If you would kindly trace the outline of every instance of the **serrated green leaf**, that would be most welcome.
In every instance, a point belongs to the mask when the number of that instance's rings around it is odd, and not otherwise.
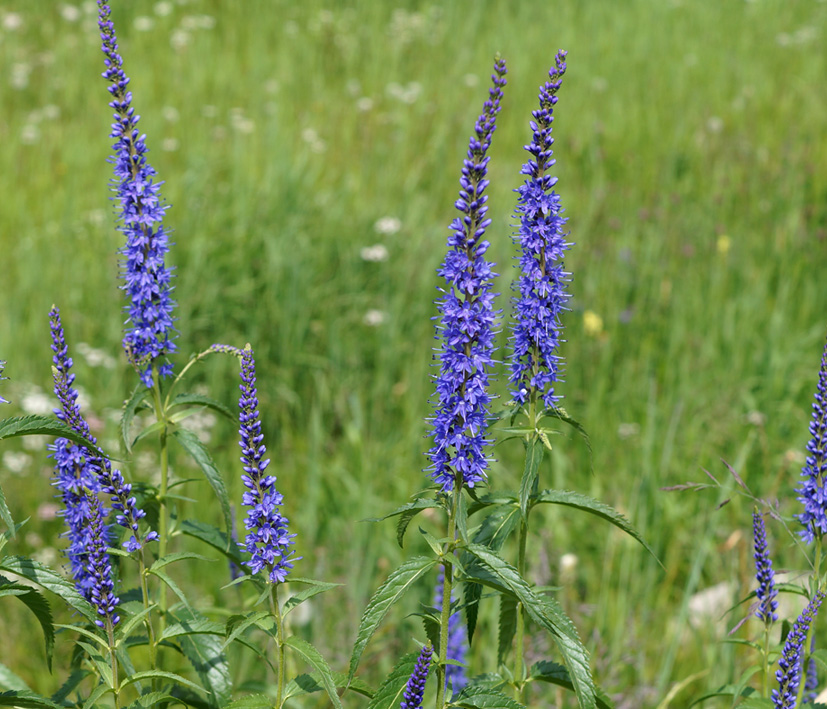
[[[8,418],[0,420],[0,440],[29,435],[45,435],[69,439],[73,442],[83,447],[97,450],[97,446],[64,423],[52,416],[34,415],[28,415]]]
[[[134,390],[129,399],[126,403],[122,414],[120,427],[122,439],[127,452],[131,453],[132,447],[130,437],[130,429],[138,408],[144,400],[149,395],[150,390],[141,383]]]
[[[284,644],[302,656],[318,674],[325,689],[332,703],[336,709],[343,709],[340,699],[336,690],[336,685],[329,666],[327,662],[321,654],[313,645],[302,639],[295,636],[292,636],[285,639]]]
[[[79,639],[76,644],[86,652],[87,658],[95,667],[99,676],[107,688],[114,688],[112,668],[108,661],[108,658],[104,657],[96,647]]]
[[[0,706],[6,706],[17,707],[21,709],[37,708],[58,709],[64,708],[50,700],[29,690],[12,690],[0,693]]]
[[[502,693],[495,690],[483,687],[465,688],[448,706],[454,706],[463,707],[467,709],[524,709],[524,705],[514,700]]]
[[[216,561],[215,559],[191,552],[175,552],[167,555],[155,561],[150,568],[150,570],[156,570],[161,569],[170,564],[178,561],[191,559],[210,562]]]
[[[14,556],[0,558],[0,570],[20,576],[45,589],[59,596],[73,608],[81,613],[87,620],[94,622],[97,618],[97,614],[90,604],[76,590],[73,583],[65,579],[61,575],[38,562],[24,557]]]
[[[188,600],[183,592],[174,580],[165,572],[159,569],[154,569],[150,568],[146,572],[156,576],[164,582],[190,611],[193,610]]]
[[[353,677],[364,649],[371,636],[390,608],[417,580],[438,563],[436,560],[419,556],[409,560],[393,571],[386,581],[377,591],[371,599],[362,616],[356,640],[350,661],[349,678]]]
[[[528,678],[529,682],[534,681],[538,681],[547,683],[562,687],[570,691],[575,691],[567,669],[562,665],[549,661],[541,661],[536,663],[531,667]],[[597,687],[595,691],[596,703],[598,709],[614,709],[614,704],[610,698]]]
[[[142,440],[156,433],[169,426],[168,421],[155,421],[155,422],[141,430],[132,441],[131,446],[128,450],[131,450],[138,443]]]
[[[538,483],[539,469],[544,453],[544,448],[538,436],[532,436],[530,439],[524,442],[525,450],[525,464],[520,484],[520,495],[519,493],[521,517],[525,521],[528,517],[529,500],[536,491]]]
[[[468,511],[468,506],[467,499],[465,495],[460,494],[458,498],[457,512],[455,520],[457,532],[461,540],[466,543],[469,541],[467,525]]]
[[[284,604],[282,611],[284,617],[294,608],[306,600],[315,596],[342,585],[338,583],[322,582],[313,582],[313,585],[291,596]],[[290,579],[291,584],[296,583],[296,579]]]
[[[137,625],[145,621],[146,617],[157,607],[157,603],[153,602],[146,608],[134,615],[124,622],[116,625],[116,647],[128,639],[131,633]]]
[[[180,700],[170,695],[163,692],[154,691],[141,696],[136,699],[129,705],[128,709],[151,709],[162,703],[168,702],[172,702],[176,704],[181,704]]]
[[[611,507],[588,496],[572,491],[554,490],[548,489],[540,492],[536,499],[537,503],[557,504],[574,508],[595,515],[619,528],[639,542],[654,558],[662,566],[654,552],[637,531],[626,518]]]
[[[312,672],[298,675],[286,684],[283,697],[285,702],[292,697],[318,692],[325,691],[324,687],[321,683],[318,673]],[[333,671],[332,675],[337,688],[343,688],[369,698],[373,697],[375,693],[367,683],[356,677],[348,683],[347,673]]]
[[[209,691],[209,704],[214,707],[220,707],[230,701],[232,694],[232,682],[227,658],[223,651],[223,625],[212,621],[197,613],[188,613],[182,610],[178,610],[170,614],[175,624],[166,628],[160,639],[168,637],[167,633],[174,632],[183,653],[190,662],[198,675],[204,688]]]
[[[500,610],[498,624],[498,664],[505,664],[505,659],[512,647],[517,625],[517,608],[518,604],[515,596],[505,595],[500,595]]]
[[[823,649],[819,649],[810,654],[810,657],[818,663],[823,669],[827,669],[827,650]]]
[[[469,575],[487,585],[500,588],[516,596],[531,619],[550,633],[562,655],[573,681],[574,688],[582,709],[592,709],[596,708],[595,697],[595,689],[590,670],[589,655],[582,643],[573,624],[556,602],[549,598],[537,596],[515,569],[486,547],[474,543],[464,547],[476,560],[485,573],[472,573],[472,569],[468,568]]]
[[[63,704],[71,692],[77,688],[85,678],[89,676],[91,672],[85,669],[81,669],[73,671],[57,691],[51,697],[52,701],[58,704]]]
[[[45,652],[48,670],[51,672],[52,668],[52,662],[55,639],[55,633],[51,610],[47,601],[37,590],[28,587],[23,594],[18,596],[19,600],[26,605],[35,616],[41,627],[44,637]]]
[[[31,691],[30,687],[8,667],[1,663],[0,664],[0,688],[13,691]]]
[[[497,493],[490,493],[476,498],[469,508],[469,516],[473,515],[480,511],[489,507],[493,507],[503,505],[517,505],[518,501],[517,495],[510,493],[501,492]]]
[[[170,409],[183,405],[195,405],[208,408],[213,410],[235,423],[239,421],[234,411],[221,402],[204,395],[193,393],[180,393],[174,397],[170,405]]]
[[[418,529],[420,533],[437,556],[440,556],[442,553],[442,543],[426,530],[420,527]]]
[[[98,684],[83,704],[83,709],[92,709],[100,698],[106,694],[112,692],[112,688],[104,684]]]
[[[193,682],[177,674],[159,670],[149,670],[136,673],[125,678],[121,685],[121,688],[144,680],[161,679],[167,679],[184,686],[202,693],[206,693],[206,690]]]
[[[253,625],[257,625],[260,621],[271,616],[270,611],[259,611],[250,613],[246,617],[240,616],[234,616],[229,619],[225,626],[225,634],[229,633],[223,645],[223,649],[227,647],[234,641],[248,628]],[[239,622],[232,622],[238,618],[244,618]]]
[[[216,635],[224,637],[224,624],[201,617],[197,619],[173,623],[165,628],[158,638],[159,641],[190,635]],[[180,616],[180,610],[175,614]]]
[[[394,667],[390,674],[379,687],[368,705],[367,709],[393,709],[399,706],[406,685],[416,665],[420,652],[405,654]]]
[[[217,468],[208,450],[195,434],[185,429],[179,429],[173,432],[173,436],[199,466],[217,497],[221,507],[226,529],[228,534],[232,528],[232,519],[227,490],[220,472]]]

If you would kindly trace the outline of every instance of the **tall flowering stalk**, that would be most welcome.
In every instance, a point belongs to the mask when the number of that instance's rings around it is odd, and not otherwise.
[[[126,245],[119,251],[124,258],[122,264],[128,303],[127,308],[129,325],[123,340],[123,346],[130,362],[139,372],[143,383],[149,387],[154,383],[153,366],[158,358],[175,351],[172,311],[174,306],[171,296],[171,271],[164,263],[169,247],[168,236],[161,223],[166,209],[159,197],[160,183],[153,180],[157,172],[147,163],[145,138],[137,129],[139,118],[131,105],[132,93],[127,90],[129,79],[124,72],[108,3],[98,0],[99,14],[98,21],[106,70],[102,76],[111,83],[108,89],[113,99],[109,104],[115,111],[110,137],[117,139],[113,146],[114,178],[113,182],[119,208],[120,230],[126,238]],[[171,374],[172,366],[164,361],[158,368],[162,377]]]
[[[775,675],[780,687],[772,690],[772,701],[776,709],[797,709],[804,689],[801,685],[802,661],[802,651],[810,630],[811,623],[814,621],[825,594],[819,591],[796,621],[787,637],[779,663],[779,668]]]
[[[553,111],[566,67],[566,51],[557,52],[555,65],[549,72],[549,80],[540,88],[539,97],[540,108],[532,112],[533,119],[530,124],[533,133],[532,142],[524,148],[533,156],[522,168],[520,173],[528,177],[516,191],[519,195],[516,211],[518,231],[513,240],[520,248],[520,275],[514,287],[519,295],[514,300],[514,318],[512,328],[513,351],[510,363],[512,392],[515,401],[524,404],[541,396],[546,406],[551,406],[560,398],[553,387],[559,375],[560,316],[570,295],[565,291],[568,275],[563,266],[564,252],[571,247],[563,230],[567,219],[563,217],[560,197],[553,189],[558,179],[546,173],[554,164],[552,131]]]
[[[448,518],[448,539],[454,540],[456,535],[456,516],[462,487],[472,488],[485,479],[488,462],[484,449],[487,444],[488,408],[490,402],[488,370],[493,364],[495,315],[492,287],[495,274],[485,256],[490,244],[483,237],[492,220],[486,218],[488,151],[501,106],[506,70],[505,62],[498,58],[495,62],[489,96],[475,125],[461,173],[459,197],[454,206],[462,213],[450,225],[449,250],[437,273],[445,280],[442,298],[437,301],[440,313],[437,331],[442,343],[438,353],[440,365],[436,383],[436,405],[432,425],[433,445],[429,451],[432,477],[445,493],[453,493]],[[452,585],[452,566],[446,563],[441,608],[440,642],[436,707],[444,707],[446,655],[448,642]],[[445,547],[445,554],[453,552],[453,541]]]
[[[123,546],[129,552],[139,551],[144,543],[158,539],[158,533],[151,531],[142,537],[139,533],[139,521],[147,514],[137,507],[136,500],[131,494],[132,486],[126,482],[120,471],[112,468],[110,460],[96,445],[97,441],[82,415],[77,401],[79,392],[73,387],[75,376],[71,371],[73,361],[69,355],[59,311],[54,305],[49,313],[52,344],[54,392],[61,406],[55,412],[57,417],[90,442],[90,447],[81,448],[65,439],[57,439],[54,445],[49,447],[53,452],[56,463],[56,484],[66,505],[66,520],[69,527],[70,550],[69,557],[74,570],[73,554],[83,554],[83,538],[75,528],[76,523],[82,525],[85,508],[82,499],[84,489],[96,494],[103,493],[110,497],[116,523],[128,531]]]
[[[778,604],[776,599],[777,593],[774,581],[774,574],[771,557],[769,556],[764,519],[756,509],[753,514],[754,548],[754,558],[756,566],[756,577],[758,584],[756,595],[760,603],[755,615],[768,626],[777,619],[776,611]]]
[[[247,564],[252,574],[265,570],[268,581],[272,584],[269,595],[271,612],[275,620],[277,629],[278,675],[276,708],[281,706],[285,675],[284,658],[284,627],[277,595],[279,583],[284,582],[296,559],[292,550],[294,534],[288,533],[288,519],[279,512],[284,497],[275,489],[276,477],[264,473],[271,460],[265,458],[266,448],[263,443],[257,397],[255,363],[252,349],[249,343],[241,353],[241,378],[239,406],[241,460],[244,472],[241,479],[247,489],[243,494],[243,505],[249,508],[245,522],[248,533],[246,537],[246,550],[252,555]]]
[[[456,485],[473,487],[485,478],[488,461],[485,454],[488,406],[492,398],[488,392],[489,370],[493,363],[493,325],[495,319],[492,264],[484,258],[490,243],[482,238],[492,220],[486,218],[487,211],[485,190],[490,181],[486,178],[489,159],[487,153],[496,124],[496,116],[500,110],[506,71],[505,62],[499,59],[494,66],[493,85],[471,138],[460,181],[461,189],[455,207],[463,214],[450,224],[449,250],[437,274],[445,279],[444,295],[438,302],[441,313],[438,329],[442,341],[439,351],[440,369],[436,382],[436,411],[432,423],[434,444],[429,453],[433,478],[447,493]]]
[[[425,686],[430,666],[432,651],[430,645],[426,645],[422,649],[414,669],[408,681],[403,695],[403,699],[400,705],[400,709],[421,709]]]
[[[242,449],[241,460],[244,472],[241,479],[247,489],[243,495],[243,503],[248,509],[244,525],[248,531],[246,538],[246,549],[252,556],[247,565],[253,575],[265,569],[269,581],[274,584],[284,582],[293,565],[293,539],[296,535],[288,532],[288,519],[280,513],[279,508],[283,501],[283,495],[275,488],[276,476],[264,474],[271,460],[264,458],[266,451],[263,441],[257,397],[255,363],[252,349],[248,346],[242,351],[241,366],[241,395],[239,399],[240,416],[239,444]]]
[[[808,544],[816,538],[820,539],[827,531],[827,485],[825,485],[825,473],[827,473],[827,345],[825,345],[814,400],[812,418],[809,426],[810,440],[807,445],[807,457],[802,472],[803,479],[797,491],[799,495],[798,499],[804,506],[804,512],[796,516],[805,527],[800,534]],[[820,546],[815,554],[820,555]]]

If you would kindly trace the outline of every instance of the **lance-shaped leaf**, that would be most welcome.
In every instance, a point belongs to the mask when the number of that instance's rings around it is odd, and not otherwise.
[[[483,584],[491,586],[514,596],[520,601],[531,620],[546,630],[551,634],[567,665],[582,709],[595,709],[595,690],[590,670],[589,655],[582,643],[573,624],[556,602],[549,598],[538,596],[514,568],[485,546],[470,544],[463,548],[476,559],[477,564],[465,567],[468,575]]]
[[[0,559],[0,570],[20,576],[41,587],[59,596],[73,608],[81,613],[87,620],[94,622],[98,617],[95,611],[85,598],[80,595],[73,584],[54,571],[34,560],[17,556],[10,556]]]
[[[193,393],[180,393],[174,397],[170,404],[170,408],[185,405],[192,405],[200,407],[205,407],[217,412],[231,421],[237,424],[238,420],[236,413],[231,409],[221,402],[204,395]]]
[[[398,601],[401,597],[417,580],[438,563],[435,559],[419,556],[409,560],[393,571],[385,582],[377,591],[371,599],[362,616],[350,662],[349,679],[354,676],[362,654],[367,643],[391,606]]]
[[[213,707],[220,707],[230,701],[232,694],[232,682],[227,658],[223,651],[223,642],[224,628],[222,624],[210,620],[198,613],[179,609],[169,614],[175,623],[167,627],[159,639],[175,637],[184,655],[189,660],[199,677],[203,686],[209,693],[209,704]]]
[[[483,687],[468,687],[461,692],[460,695],[451,702],[451,706],[462,707],[468,709],[525,709],[523,705],[502,693],[494,689]]]
[[[326,691],[317,672],[299,674],[285,685],[283,698],[285,702],[291,697],[304,695],[322,691]],[[348,682],[347,672],[331,672],[334,683],[337,688],[346,689],[370,698],[374,696],[375,692],[369,685],[357,677]]]
[[[8,595],[15,596],[30,609],[35,616],[43,631],[47,664],[49,671],[52,671],[52,661],[55,638],[55,634],[51,610],[47,600],[36,590],[18,583],[15,583],[0,575],[0,597]]]
[[[654,552],[638,532],[624,516],[611,507],[588,496],[576,492],[550,489],[541,491],[536,498],[537,503],[554,504],[567,506],[595,515],[617,527],[635,539],[661,564]]]
[[[225,527],[228,532],[232,529],[232,519],[227,490],[220,472],[217,468],[209,452],[193,432],[180,428],[174,431],[173,436],[188,453],[199,466],[216,495],[220,504],[225,523]]]
[[[540,661],[533,665],[529,673],[528,681],[538,681],[547,683],[562,687],[570,691],[574,691],[574,687],[567,669],[562,665],[549,661]],[[596,704],[599,709],[614,709],[614,704],[608,696],[597,687],[595,691]]]
[[[592,455],[592,449],[589,435],[583,426],[577,420],[570,416],[566,410],[562,407],[551,407],[544,410],[541,416],[557,419],[565,423],[574,428],[584,441],[589,452],[590,460]]]
[[[518,603],[515,597],[510,595],[502,594],[500,597],[500,611],[498,623],[498,664],[505,664],[506,657],[511,649],[517,626]]]
[[[0,689],[18,691],[32,691],[23,679],[18,676],[9,668],[1,663],[0,664]]]
[[[0,706],[9,706],[24,709],[35,708],[58,709],[65,709],[60,705],[55,703],[51,700],[41,696],[31,691],[27,690],[17,691],[14,690],[0,693]]]
[[[325,659],[321,654],[313,645],[302,639],[295,636],[292,636],[285,639],[284,644],[302,656],[318,674],[322,684],[330,699],[335,709],[343,709],[340,699],[336,690],[336,684],[329,666]]]
[[[214,526],[195,520],[184,520],[178,529],[182,533],[200,540],[212,547],[221,553],[229,560],[240,566],[244,563],[241,556],[241,551],[237,544],[223,532]]]

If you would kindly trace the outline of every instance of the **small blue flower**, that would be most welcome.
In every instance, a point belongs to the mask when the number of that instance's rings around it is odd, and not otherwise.
[[[534,120],[530,123],[533,133],[532,143],[524,147],[533,157],[522,167],[521,174],[528,176],[523,185],[516,190],[519,195],[516,213],[518,230],[514,240],[521,250],[519,261],[521,273],[514,287],[519,296],[513,299],[514,315],[512,330],[511,381],[514,400],[522,405],[539,394],[546,406],[553,406],[561,397],[555,393],[554,384],[559,378],[560,357],[557,353],[561,342],[560,316],[570,296],[565,289],[569,274],[563,268],[563,253],[571,247],[563,230],[567,219],[563,217],[560,197],[553,189],[558,179],[546,173],[554,165],[552,129],[553,110],[566,68],[566,52],[561,50],[556,56],[556,66],[549,71],[549,80],[540,89],[539,98],[540,108],[532,112]]]
[[[109,104],[115,111],[110,137],[117,139],[113,147],[114,178],[113,183],[119,208],[120,230],[126,238],[126,245],[121,249],[124,285],[128,300],[127,310],[129,326],[122,343],[130,363],[138,370],[145,386],[153,386],[152,366],[156,359],[175,351],[172,311],[175,305],[171,298],[171,271],[165,264],[165,257],[169,249],[168,235],[161,223],[166,209],[159,196],[160,183],[154,180],[156,173],[146,160],[147,149],[144,136],[137,129],[139,118],[131,105],[132,93],[126,89],[130,80],[124,73],[109,5],[99,0],[99,24],[106,69],[102,76],[111,84],[108,89],[113,99]],[[160,363],[159,372],[163,377],[172,374],[171,364]]]
[[[776,709],[796,709],[796,700],[802,672],[802,649],[811,625],[817,614],[825,593],[819,592],[805,609],[796,621],[787,637],[779,663],[779,668],[776,674],[776,678],[779,683],[779,688],[772,691],[772,701]]]
[[[253,575],[264,569],[272,583],[284,582],[296,558],[292,549],[294,534],[289,533],[287,518],[280,514],[279,509],[284,497],[275,489],[276,477],[264,473],[271,460],[264,458],[266,451],[263,441],[257,398],[255,364],[252,350],[249,343],[241,354],[241,395],[239,399],[240,441],[244,474],[240,477],[247,491],[243,493],[243,504],[249,508],[245,522],[248,533],[246,539],[246,549],[253,556],[247,564]]]
[[[802,472],[803,479],[797,491],[799,495],[798,499],[804,506],[804,512],[796,516],[804,526],[801,536],[808,543],[812,542],[816,537],[821,538],[827,531],[827,485],[825,485],[825,473],[827,473],[827,344],[822,356],[818,382],[814,398],[812,418],[809,427],[810,439],[806,448],[808,454]]]
[[[426,645],[422,649],[414,669],[406,685],[402,701],[400,705],[400,709],[421,709],[425,686],[430,666],[432,650],[430,646]]]
[[[158,538],[157,532],[148,532],[141,541],[138,531],[140,519],[145,518],[145,512],[137,507],[135,497],[131,496],[132,484],[126,483],[120,471],[112,468],[110,461],[99,447],[77,403],[78,393],[73,386],[75,375],[70,371],[74,361],[69,356],[58,308],[53,306],[50,312],[50,326],[52,339],[54,392],[60,404],[60,408],[54,410],[57,417],[90,442],[90,447],[83,448],[60,437],[48,449],[53,451],[56,464],[56,476],[55,483],[65,503],[67,524],[69,528],[70,550],[68,554],[71,562],[73,555],[84,554],[84,533],[75,529],[73,525],[83,525],[84,515],[81,502],[84,489],[96,494],[104,493],[110,496],[116,523],[129,531],[123,546],[128,552],[140,550],[144,542],[152,541]],[[76,505],[81,505],[82,516],[77,519],[73,511]]]
[[[485,479],[488,462],[483,448],[489,443],[485,436],[488,427],[489,371],[493,363],[495,319],[492,264],[484,258],[490,243],[482,238],[492,220],[486,218],[488,149],[494,132],[503,92],[506,70],[504,61],[497,60],[494,67],[493,84],[476,125],[462,169],[461,188],[455,207],[463,214],[450,224],[451,234],[448,240],[449,251],[437,273],[445,280],[442,298],[437,301],[441,314],[437,332],[442,341],[438,353],[440,367],[436,382],[436,408],[432,423],[433,445],[429,451],[433,479],[447,492],[457,484],[471,488]]]
[[[756,576],[758,583],[756,594],[760,602],[759,608],[756,612],[756,616],[768,625],[777,619],[777,614],[773,611],[777,609],[778,603],[775,599],[778,594],[774,584],[774,574],[772,562],[769,556],[764,521],[756,509],[753,514],[754,548],[754,557],[756,565]]]
[[[448,640],[446,650],[446,659],[461,663],[461,665],[453,664],[446,665],[445,678],[446,688],[450,683],[455,694],[459,692],[469,683],[466,670],[468,645],[465,626],[462,620],[461,612],[456,611],[449,616],[448,631]],[[440,569],[434,597],[434,606],[440,612],[442,608],[444,585],[444,569]],[[453,588],[452,590],[452,603],[453,601]]]

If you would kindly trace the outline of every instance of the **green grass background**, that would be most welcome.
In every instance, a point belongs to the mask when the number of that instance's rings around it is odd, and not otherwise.
[[[576,579],[561,593],[593,655],[597,679],[625,707],[653,706],[683,677],[708,671],[677,694],[673,707],[733,677],[751,659],[716,640],[740,615],[692,624],[690,596],[721,581],[734,581],[733,601],[751,589],[750,504],[737,499],[716,512],[727,492],[662,492],[661,487],[705,479],[704,467],[731,488],[721,457],[733,464],[758,496],[778,499],[791,516],[825,328],[824,258],[827,229],[826,91],[827,2],[792,1],[592,0],[588,2],[241,2],[116,2],[114,17],[136,107],[171,210],[180,360],[216,342],[255,346],[268,448],[297,540],[300,574],[342,581],[344,588],[315,603],[305,632],[343,669],[364,602],[393,565],[421,544],[414,528],[405,553],[395,546],[393,527],[358,522],[394,508],[423,485],[437,277],[468,137],[485,98],[494,53],[507,58],[509,83],[491,151],[490,252],[499,265],[500,306],[507,313],[512,269],[511,214],[536,94],[558,47],[569,50],[569,66],[555,113],[557,173],[574,246],[567,258],[573,296],[566,324],[564,405],[591,433],[593,457],[577,437],[559,438],[542,482],[591,494],[622,510],[649,540],[666,570],[608,526],[566,511],[545,515],[530,545],[534,580],[556,584],[561,554],[578,555]],[[115,370],[91,367],[75,355],[77,376],[98,414],[118,406],[134,383],[119,350],[122,320],[114,223],[107,189],[110,115],[96,28],[87,3],[75,21],[47,0],[1,0],[0,21],[17,12],[23,26],[0,29],[0,350],[19,401],[23,385],[50,386],[47,310],[59,304],[70,343],[86,342],[119,358]],[[24,472],[1,471],[15,518],[35,515],[15,551],[60,546],[58,522],[38,520],[34,511],[52,496],[47,459],[37,452]],[[5,606],[0,625],[20,638],[3,646],[0,660],[46,691],[59,680],[39,674],[40,658],[26,651],[28,620]],[[400,611],[371,645],[374,680],[423,633]],[[236,364],[218,357],[198,370],[194,381],[229,403],[236,397]],[[512,441],[498,447],[491,475],[500,487],[517,482],[522,449]],[[222,422],[213,431],[233,494],[240,499],[233,431]],[[779,565],[800,565],[779,525],[769,525]],[[194,586],[204,603],[220,603],[223,569]],[[384,243],[388,261],[365,262],[360,249]],[[402,223],[394,235],[375,232],[376,221],[390,215]],[[489,642],[481,642],[475,670],[490,669]],[[587,310],[603,319],[600,334],[583,326]],[[379,327],[364,323],[370,309],[385,313]],[[206,487],[190,486],[189,495],[209,499]]]

